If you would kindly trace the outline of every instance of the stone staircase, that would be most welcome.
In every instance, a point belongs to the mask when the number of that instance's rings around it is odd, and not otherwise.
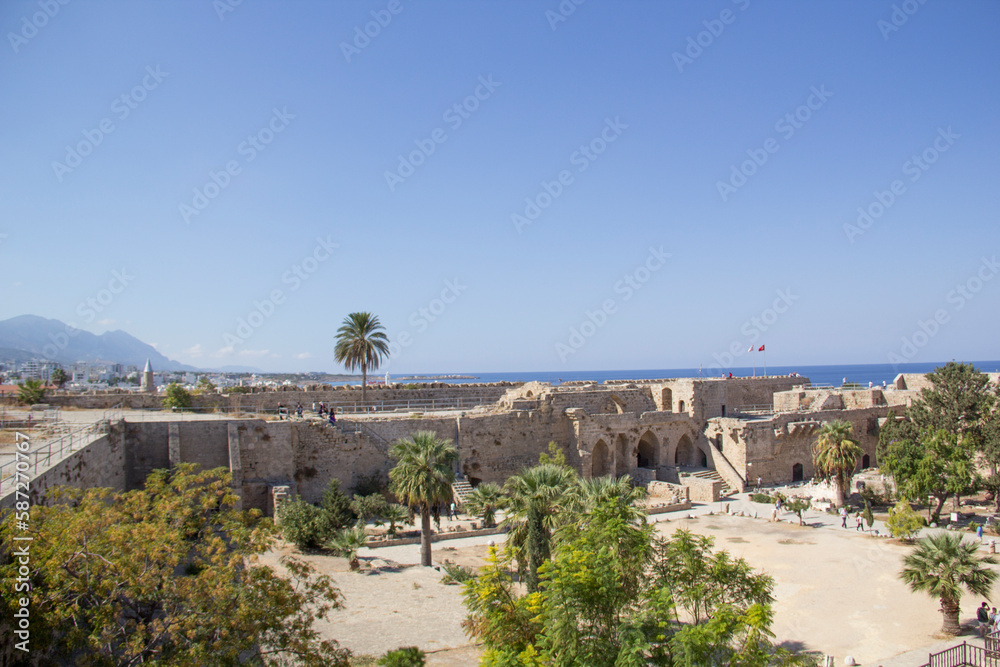
[[[682,485],[685,477],[695,477],[715,482],[721,482],[722,486],[720,496],[723,498],[728,497],[736,493],[721,476],[716,470],[700,468],[681,468],[679,472]]]
[[[472,493],[473,489],[469,482],[464,479],[456,479],[452,484],[453,497],[458,506],[464,506],[469,495]]]

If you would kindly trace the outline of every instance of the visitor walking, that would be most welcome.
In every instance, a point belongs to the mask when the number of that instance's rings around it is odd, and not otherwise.
[[[977,610],[977,620],[979,624],[980,636],[983,637],[988,633],[990,616],[988,603],[985,600]]]
[[[980,525],[978,525],[976,531],[977,537],[981,543],[983,540],[983,527],[980,523]]]
[[[858,531],[862,531],[863,527],[863,521],[862,514],[859,512],[856,517],[856,532]]]
[[[846,529],[847,525],[848,511],[845,505],[841,510],[842,527]]]
[[[449,518],[450,520],[454,520],[456,511],[456,506],[454,502],[451,502],[449,508]]]

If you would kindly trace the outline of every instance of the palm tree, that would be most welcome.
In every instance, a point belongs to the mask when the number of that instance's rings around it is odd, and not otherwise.
[[[18,399],[22,404],[32,405],[40,403],[44,400],[45,396],[46,390],[40,380],[34,379],[29,379],[18,385]]]
[[[365,404],[366,396],[367,374],[369,369],[373,370],[377,369],[385,357],[389,355],[388,340],[383,327],[380,323],[378,317],[366,312],[356,312],[348,315],[337,332],[334,354],[337,362],[343,364],[349,372],[361,368],[363,377],[362,390],[362,404]]]
[[[465,510],[468,514],[482,518],[487,528],[493,528],[496,524],[496,512],[505,505],[505,499],[502,488],[498,485],[493,483],[484,483],[476,487],[467,497],[465,501]]]
[[[837,506],[845,505],[846,492],[858,460],[864,453],[857,441],[851,438],[853,427],[848,421],[839,420],[833,422],[825,423],[819,431],[815,443],[813,457],[817,475],[825,481],[834,480]]]
[[[396,460],[397,464],[390,472],[390,490],[402,501],[411,506],[418,505],[421,517],[421,562],[423,566],[431,566],[431,508],[435,505],[450,502],[452,497],[451,484],[455,478],[454,467],[458,459],[458,451],[449,440],[439,439],[434,431],[418,431],[408,439],[398,439],[390,449],[390,457]]]
[[[389,526],[387,533],[390,537],[395,535],[397,531],[397,524],[402,525],[406,524],[410,519],[410,514],[408,509],[400,504],[388,504],[383,516],[384,521],[389,522]]]
[[[357,571],[360,567],[358,556],[358,551],[366,545],[368,535],[363,525],[358,524],[352,527],[343,528],[335,533],[328,543],[328,547],[334,550],[339,555],[348,559],[351,570]]]
[[[630,509],[627,515],[629,520],[634,522],[644,520],[647,513],[639,506],[639,502],[645,499],[647,495],[646,488],[634,486],[630,477],[626,475],[617,478],[608,476],[580,480],[578,486],[573,490],[575,496],[574,509],[581,514],[588,514],[602,503],[613,500],[620,500],[626,507]]]
[[[915,592],[922,591],[940,599],[943,618],[942,632],[955,636],[960,633],[959,613],[963,586],[975,595],[988,598],[998,573],[986,566],[998,563],[994,556],[979,556],[977,542],[964,542],[960,535],[941,533],[920,540],[912,552],[904,558],[904,566],[899,576]]]
[[[508,497],[507,515],[501,526],[509,530],[508,539],[522,568],[527,564],[526,583],[529,592],[534,592],[538,586],[538,568],[550,555],[552,533],[557,526],[559,508],[567,498],[567,492],[576,479],[575,471],[564,466],[548,463],[537,465],[508,479],[503,489]]]

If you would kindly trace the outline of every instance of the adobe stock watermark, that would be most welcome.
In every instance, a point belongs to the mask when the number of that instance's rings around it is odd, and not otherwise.
[[[569,357],[579,351],[608,322],[609,318],[618,312],[618,307],[629,301],[665,264],[672,255],[664,251],[663,246],[658,248],[650,246],[644,261],[631,271],[627,273],[614,283],[613,291],[620,299],[613,297],[603,300],[596,309],[585,311],[585,318],[577,325],[571,326],[566,342],[559,341],[555,345],[555,352],[564,364]]]
[[[901,4],[892,4],[892,10],[888,20],[884,19],[879,19],[876,24],[883,37],[884,41],[888,41],[891,34],[896,32],[906,24],[909,20],[928,0],[904,0]]]
[[[546,10],[545,17],[550,26],[551,30],[555,31],[560,23],[567,21],[570,16],[574,14],[578,7],[586,2],[586,0],[562,0],[557,6],[555,11],[551,10]]]
[[[212,6],[215,10],[220,22],[224,21],[227,14],[234,12],[243,2],[243,0],[213,0]]]
[[[353,57],[359,54],[371,44],[372,40],[378,37],[384,28],[388,27],[394,17],[401,13],[404,8],[399,0],[390,0],[384,9],[370,11],[373,20],[366,22],[363,27],[357,24],[354,29],[352,42],[341,41],[339,45],[347,63],[350,63]]]
[[[676,51],[672,54],[673,60],[679,72],[683,73],[685,67],[694,63],[723,33],[728,25],[733,25],[738,15],[731,9],[727,8],[722,10],[717,18],[709,19],[701,22],[705,29],[693,36],[688,36],[686,48],[683,53]],[[745,11],[750,6],[750,0],[731,0],[737,6],[740,12]]]
[[[732,368],[736,359],[749,351],[749,347],[754,345],[761,337],[765,333],[773,327],[783,314],[787,313],[793,304],[802,297],[793,293],[791,287],[775,290],[775,297],[770,306],[762,310],[759,315],[752,316],[741,325],[739,330],[743,338],[732,341],[725,353],[713,353],[714,362],[709,368],[723,369]]]
[[[882,217],[907,190],[906,183],[900,179],[896,179],[891,182],[886,190],[874,190],[873,200],[865,206],[858,207],[855,223],[844,223],[843,229],[848,241],[853,244],[858,236],[862,235],[873,226],[875,222]],[[955,133],[949,125],[947,129],[938,128],[938,135],[930,145],[918,154],[913,155],[903,163],[901,170],[911,183],[918,181],[938,160],[942,154],[950,149],[961,135]]]
[[[15,54],[32,39],[59,13],[62,7],[68,4],[71,0],[40,0],[37,4],[40,9],[29,16],[22,16],[20,28],[17,33],[8,31],[8,39]]]
[[[53,161],[52,167],[57,180],[61,183],[66,175],[73,171],[82,164],[85,158],[93,153],[96,148],[117,128],[111,117],[105,117],[97,123],[95,128],[82,130],[83,139],[72,145],[67,145],[63,162]],[[127,119],[140,103],[146,100],[148,94],[160,86],[169,73],[161,71],[160,65],[145,67],[146,74],[136,86],[115,98],[109,108],[119,122]]]
[[[120,270],[111,270],[111,276],[105,286],[99,289],[92,295],[87,297],[79,302],[76,307],[75,312],[89,324],[94,322],[99,314],[104,313],[113,303],[135,280],[135,276],[129,273],[124,267]],[[48,337],[50,342],[44,345],[42,349],[42,356],[49,360],[54,360],[60,352],[68,347],[70,339],[78,335],[81,331],[74,322],[67,322],[64,330],[56,333],[50,333]]]
[[[958,313],[968,305],[984,287],[990,281],[1000,272],[1000,266],[995,255],[991,257],[982,257],[979,266],[967,280],[954,286],[946,295],[945,299],[948,307],[937,308],[927,319],[918,319],[912,334],[901,337],[901,344],[899,348],[886,354],[888,361],[896,367],[913,359],[940,331],[942,327],[950,322],[954,313]]]
[[[439,320],[462,293],[467,290],[468,286],[461,283],[459,277],[452,280],[445,280],[444,286],[439,295],[410,314],[407,321],[412,330],[408,328],[399,332],[389,342],[389,363],[401,356],[403,351],[414,343],[414,337],[427,331],[431,324]]]
[[[731,165],[731,172],[728,181],[720,180],[715,184],[723,202],[745,185],[752,176],[780,149],[781,145],[776,138],[770,137],[763,142],[762,148],[746,149],[747,158],[738,165]],[[774,129],[786,141],[790,140],[834,94],[826,89],[825,84],[821,84],[819,88],[812,86],[804,103],[775,121]]]
[[[406,181],[436,150],[439,145],[444,143],[450,137],[445,129],[438,126],[425,139],[414,139],[415,148],[406,155],[401,154],[397,157],[399,161],[394,171],[385,170],[384,175],[390,192],[394,192],[397,186]],[[452,131],[457,131],[479,108],[481,103],[489,99],[503,83],[493,80],[493,74],[478,77],[478,84],[470,95],[447,108],[442,115],[442,119]]]
[[[276,313],[279,307],[285,304],[288,294],[296,291],[318,271],[322,264],[329,260],[339,245],[331,241],[329,235],[325,238],[317,237],[315,246],[307,255],[283,272],[280,279],[282,284],[288,286],[287,294],[283,288],[272,289],[261,299],[254,300],[247,316],[238,318],[233,333],[228,332],[223,335],[224,349],[231,351],[238,345],[245,342]]]
[[[511,220],[517,233],[522,233],[523,228],[532,224],[541,216],[542,212],[550,207],[554,201],[562,195],[566,188],[574,183],[575,179],[573,172],[567,168],[560,171],[552,181],[541,180],[541,190],[533,196],[525,198],[525,206],[522,213],[515,212],[511,216]],[[581,173],[587,170],[610,145],[618,140],[628,125],[620,121],[620,117],[616,116],[613,120],[606,117],[604,126],[597,136],[583,144],[569,156],[570,165],[576,167],[576,172]]]
[[[275,140],[276,136],[284,131],[296,116],[287,111],[287,106],[281,109],[273,108],[271,118],[256,132],[249,135],[236,146],[236,153],[243,158],[242,162],[238,159],[231,159],[218,171],[210,170],[208,179],[202,187],[194,187],[191,203],[183,202],[179,204],[180,215],[186,224],[190,224],[191,218],[198,215],[232,183],[232,179],[242,173],[243,166],[249,164]]]

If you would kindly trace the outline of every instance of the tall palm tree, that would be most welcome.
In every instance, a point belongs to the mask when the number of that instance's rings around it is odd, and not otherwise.
[[[944,633],[955,635],[960,633],[959,614],[963,587],[975,595],[988,598],[998,573],[987,566],[998,562],[993,555],[979,556],[977,542],[964,542],[961,535],[940,533],[920,540],[912,552],[904,558],[904,566],[899,576],[915,592],[922,591],[940,599]]]
[[[825,481],[834,480],[837,507],[845,504],[846,492],[858,460],[864,453],[857,441],[852,438],[853,427],[850,422],[839,420],[824,424],[818,432],[814,448],[813,459],[817,475]]]
[[[343,364],[349,372],[361,368],[363,377],[362,390],[362,404],[366,404],[367,373],[369,369],[375,370],[389,354],[388,339],[378,317],[366,312],[357,312],[347,315],[337,333],[334,353],[336,362]]]
[[[620,500],[630,510],[625,514],[629,520],[634,522],[644,520],[647,513],[639,506],[639,502],[646,498],[647,492],[644,487],[634,486],[630,477],[626,475],[617,478],[609,476],[579,480],[579,484],[574,491],[575,498],[574,509],[581,514],[588,514],[602,503],[613,500]]]
[[[552,534],[557,526],[560,508],[567,499],[567,492],[576,480],[575,472],[568,467],[547,463],[532,467],[508,479],[504,488],[508,498],[507,515],[502,524],[508,531],[508,540],[522,568],[527,564],[526,583],[529,592],[534,592],[538,586],[538,568],[550,555]]]
[[[458,451],[449,440],[439,439],[434,431],[417,431],[408,439],[398,439],[390,449],[390,457],[398,462],[390,472],[390,490],[403,502],[411,506],[418,506],[421,517],[421,562],[423,566],[431,566],[431,511],[433,506],[450,502],[452,497],[451,485],[454,480],[454,466],[458,459]]]
[[[502,489],[498,484],[490,483],[484,483],[476,487],[467,497],[465,501],[465,510],[467,514],[482,518],[487,528],[495,527],[497,511],[503,507],[506,500]]]

